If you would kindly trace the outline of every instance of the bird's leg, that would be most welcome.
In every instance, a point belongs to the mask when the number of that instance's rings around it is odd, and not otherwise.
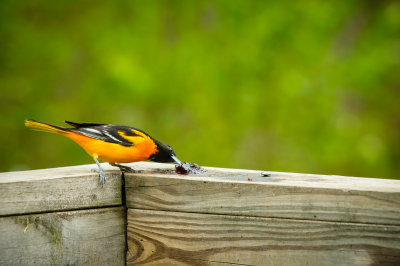
[[[93,158],[97,165],[99,169],[100,179],[101,184],[102,182],[102,186],[103,188],[106,180],[106,176],[98,160],[97,161],[97,157],[93,157]]]
[[[124,172],[135,173],[139,172],[141,171],[137,171],[131,168],[130,167],[115,163],[109,163],[113,166],[119,167],[118,168],[122,171],[120,172]]]

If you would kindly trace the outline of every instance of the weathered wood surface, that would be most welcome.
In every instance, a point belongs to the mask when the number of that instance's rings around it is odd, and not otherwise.
[[[382,179],[316,175],[269,172],[271,176],[261,176],[261,171],[209,168],[207,172],[200,175],[181,176],[173,173],[173,167],[168,165],[152,164],[152,168],[138,174],[125,174],[126,200],[128,208],[217,214],[298,219],[345,222],[400,225],[400,180],[388,180]]]
[[[396,180],[268,172],[271,176],[262,176],[260,171],[212,168],[201,174],[184,176],[175,174],[173,165],[143,162],[129,165],[140,173],[131,174],[125,173],[125,191],[123,191],[123,176],[117,168],[103,164],[108,180],[102,189],[98,174],[91,171],[95,165],[6,173],[0,173],[0,265],[122,265],[125,261],[126,236],[125,201],[128,208],[128,264],[171,265],[219,265],[228,263],[242,265],[400,265],[400,180]]]
[[[39,170],[0,173],[0,216],[66,210],[81,209],[108,206],[117,206],[122,204],[122,182],[121,173],[118,168],[112,167],[106,164],[102,164],[106,171],[107,179],[105,186],[102,189],[98,173],[91,171],[97,165],[88,165],[47,169]]]
[[[0,218],[0,265],[125,265],[125,246],[126,240],[125,207],[113,207],[88,210],[57,212],[44,214],[13,216]]]
[[[128,265],[144,264],[149,265],[224,265],[228,264],[237,265],[400,265],[400,226],[345,223],[269,218],[204,214],[128,209],[128,244],[127,261]]]

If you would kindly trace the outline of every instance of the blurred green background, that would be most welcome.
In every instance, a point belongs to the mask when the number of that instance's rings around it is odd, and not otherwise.
[[[31,131],[24,127],[24,118],[31,118],[60,125],[66,120],[81,122],[101,122],[134,126],[144,130],[154,137],[172,146],[181,160],[209,166],[389,178],[400,178],[400,1],[299,1],[289,4],[285,1],[96,1],[19,1],[3,0],[0,5],[0,119],[1,171],[44,168],[93,163],[92,159],[77,145],[67,138],[46,133]]]

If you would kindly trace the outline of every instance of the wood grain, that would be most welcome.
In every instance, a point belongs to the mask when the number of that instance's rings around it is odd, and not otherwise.
[[[98,175],[90,170],[94,165],[5,173],[0,173],[0,265],[121,265],[125,263],[126,227],[124,194],[128,208],[128,252],[126,257],[128,264],[167,265],[325,265],[400,265],[400,181],[396,180],[270,172],[268,176],[262,176],[260,171],[216,168],[206,168],[206,172],[199,175],[180,176],[175,174],[173,165],[143,162],[128,165],[141,172],[134,174],[124,173],[126,191],[122,191],[124,178],[117,168],[103,164],[108,180],[103,189],[100,185]]]
[[[400,226],[370,225],[283,219],[202,214],[128,209],[128,246],[127,261],[128,265],[144,264],[149,265],[223,265],[227,264],[242,265],[400,265]]]
[[[178,176],[172,173],[162,174],[151,172],[144,172],[140,174],[125,174],[126,192],[126,201],[129,208],[186,212],[248,216],[346,222],[400,225],[400,180],[387,180],[381,179],[293,174],[273,173],[268,177],[262,177],[259,171],[246,171],[209,168],[208,172],[203,175],[193,176]]]
[[[0,218],[0,265],[125,265],[125,208],[121,207],[88,210],[61,212],[33,215],[27,215],[7,217]]]
[[[0,216],[55,211],[81,209],[106,206],[117,206],[122,204],[122,176],[120,171],[102,164],[106,170],[107,180],[105,185],[102,189],[98,174],[90,170],[96,167],[95,165],[78,166],[28,171],[0,173]]]

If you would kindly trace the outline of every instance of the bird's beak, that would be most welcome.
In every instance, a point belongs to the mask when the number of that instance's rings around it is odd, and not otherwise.
[[[172,159],[178,164],[181,165],[182,164],[180,160],[174,155],[172,155]]]

